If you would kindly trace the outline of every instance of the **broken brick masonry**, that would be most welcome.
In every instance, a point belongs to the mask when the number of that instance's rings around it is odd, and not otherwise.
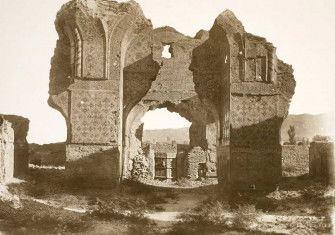
[[[11,181],[13,177],[23,177],[27,173],[28,167],[28,143],[26,139],[29,127],[29,120],[25,118],[19,116],[13,115],[0,115],[0,183],[7,183]]]
[[[171,27],[153,28],[150,20],[146,19],[139,5],[133,1],[121,3],[105,0],[72,0],[64,5],[58,13],[55,23],[59,37],[51,64],[49,98],[49,104],[63,114],[67,124],[66,168],[69,176],[84,177],[98,183],[115,183],[130,177],[133,159],[141,152],[141,117],[149,110],[165,107],[170,111],[178,113],[192,123],[190,130],[190,147],[198,146],[216,156],[219,184],[234,189],[246,189],[252,186],[258,189],[273,187],[281,177],[281,161],[280,128],[283,120],[287,115],[290,101],[294,93],[295,85],[292,67],[277,59],[275,47],[263,38],[246,32],[242,24],[231,11],[227,10],[220,14],[209,31],[200,30],[194,38],[181,34]],[[171,59],[162,57],[163,46],[170,46]]]
[[[1,116],[0,117],[0,183],[6,183],[10,182],[13,178],[14,174],[14,131],[12,127],[11,123],[6,120]]]

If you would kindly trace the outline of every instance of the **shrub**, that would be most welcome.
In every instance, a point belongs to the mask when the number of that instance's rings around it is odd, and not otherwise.
[[[45,196],[47,193],[47,187],[42,184],[31,184],[30,186],[29,184],[28,191],[28,195],[33,197],[38,198]]]
[[[154,193],[152,194],[150,194],[147,198],[146,200],[148,204],[152,205],[153,204],[160,204],[167,203],[167,201],[162,194]]]
[[[84,217],[71,214],[53,213],[49,211],[42,211],[38,213],[37,213],[32,216],[32,220],[31,225],[34,227],[44,228],[45,231],[48,231],[52,226],[56,232],[78,232],[83,231],[87,228],[89,223],[88,222]]]
[[[228,225],[227,211],[229,210],[229,206],[219,201],[214,201],[210,202],[205,202],[200,208],[200,206],[195,209],[195,213],[182,215],[182,218],[185,222],[198,224],[211,225],[217,226],[224,227]]]
[[[132,200],[128,198],[114,198],[107,201],[105,201],[98,199],[97,200],[91,215],[96,216],[100,218],[108,220],[115,219],[128,219],[132,221],[143,222],[148,222],[148,220],[144,217],[144,213],[146,204],[146,202],[140,199]]]
[[[166,198],[174,199],[174,200],[178,198],[178,193],[175,192],[175,190],[171,189],[167,191],[165,197],[166,195]]]
[[[137,181],[131,180],[124,180],[126,181],[122,182],[121,188],[123,192],[124,192],[131,195],[147,195],[152,193],[152,189],[149,186],[144,184]]]
[[[290,125],[288,132],[289,140],[290,144],[294,145],[296,144],[295,135],[295,127]]]
[[[222,231],[240,230],[250,230],[257,221],[258,212],[255,207],[255,205],[239,205],[237,209],[232,212],[231,211],[228,204],[224,202],[218,201],[211,201],[209,200],[204,202],[201,206],[197,207],[193,212],[184,214],[180,217],[184,223],[179,223],[177,227],[176,225],[171,233],[172,234],[197,234],[198,230],[206,228],[205,232],[211,231],[215,235],[217,231],[220,235]]]
[[[87,219],[87,217],[83,215],[57,208],[54,208],[34,202],[25,200],[23,208],[19,209],[19,210],[11,208],[8,204],[0,203],[0,219],[4,219],[14,225],[13,226],[17,228],[21,227],[25,227],[29,229],[36,230],[43,232],[54,233],[61,233],[74,232],[76,233],[85,231],[91,224]]]
[[[156,211],[161,211],[159,212],[165,211],[165,208],[162,206],[160,205],[156,205],[152,208]]]
[[[170,235],[193,235],[206,234],[204,230],[206,230],[206,227],[202,226],[202,227],[193,226],[189,224],[185,224],[179,223],[180,224],[175,224],[172,228],[167,234]],[[206,232],[208,232],[207,230]],[[202,233],[203,232],[205,233]]]
[[[176,184],[179,186],[184,187],[188,187],[192,186],[192,183],[189,179],[185,178],[178,178]]]
[[[206,207],[202,211],[202,221],[208,224],[210,224],[222,226],[226,226],[227,224],[227,216],[226,218],[227,213],[227,209],[228,209],[227,205],[223,204],[222,202],[216,201],[212,203],[211,203]]]
[[[317,184],[306,187],[301,193],[303,199],[304,198],[306,200],[312,200],[314,199],[319,200],[324,199],[324,195],[326,191],[327,188],[324,186],[320,184]]]
[[[253,224],[257,222],[257,217],[258,213],[254,205],[240,205],[234,214],[233,224],[233,228],[239,230],[248,230]]]

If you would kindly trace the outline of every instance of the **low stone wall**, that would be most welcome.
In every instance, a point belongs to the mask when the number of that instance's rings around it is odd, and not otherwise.
[[[310,146],[309,153],[309,166],[310,176],[315,177],[320,177],[324,179],[329,183],[333,185],[334,185],[334,165],[334,143],[332,142],[312,142]]]
[[[0,183],[7,183],[13,178],[14,174],[14,131],[12,127],[11,123],[6,120],[5,120],[0,115]]]
[[[301,146],[295,145],[283,145],[282,148],[282,175],[285,176],[296,176],[306,174],[308,174],[309,170],[309,147],[306,145]]]
[[[26,174],[28,169],[28,162],[29,148],[28,143],[26,139],[28,133],[29,127],[29,120],[26,118],[20,116],[14,115],[3,115],[4,119],[8,121],[12,124],[12,128],[14,129],[14,177],[18,177],[22,176]]]

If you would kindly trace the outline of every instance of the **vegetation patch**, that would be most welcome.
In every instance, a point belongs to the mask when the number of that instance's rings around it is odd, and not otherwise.
[[[26,229],[31,231],[59,233],[72,232],[83,232],[91,226],[91,222],[86,215],[80,214],[74,212],[68,211],[62,210],[64,209],[50,207],[39,203],[27,200],[22,200],[23,207],[20,209],[14,209],[7,203],[0,202],[0,219],[6,221],[6,225],[2,225],[4,231],[5,230],[13,231],[13,229]]]
[[[148,223],[149,221],[144,216],[145,212],[147,208],[147,202],[141,199],[131,199],[124,197],[114,197],[108,200],[102,200],[97,198],[95,202],[91,203],[92,208],[91,215],[99,218],[107,220],[120,219],[125,219],[129,220],[133,222],[143,222]]]
[[[239,231],[243,231],[251,229],[255,224],[259,213],[256,209],[254,205],[239,205],[237,209],[232,210],[227,202],[221,201],[212,201],[208,200],[201,205],[196,208],[192,212],[183,214],[181,217],[182,221],[177,227],[178,231],[182,231],[183,229],[189,231],[188,227],[196,227],[196,228],[205,226],[207,231],[227,231],[232,230]]]

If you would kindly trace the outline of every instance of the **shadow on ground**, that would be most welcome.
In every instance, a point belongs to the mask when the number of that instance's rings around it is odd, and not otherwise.
[[[0,203],[0,230],[9,232],[46,233],[71,233],[90,234],[94,233],[123,234],[244,234],[252,233],[263,234],[285,234],[306,232],[314,234],[330,234],[330,209],[334,200],[333,189],[329,187],[320,181],[310,179],[307,175],[296,177],[284,177],[274,192],[258,192],[254,191],[229,193],[220,191],[218,185],[213,185],[190,189],[158,187],[127,180],[117,187],[106,188],[98,183],[91,185],[80,178],[67,179],[64,170],[54,169],[31,169],[24,183],[9,185],[9,191],[13,194],[18,195],[21,200],[23,207],[19,210],[14,209],[4,203]]]

